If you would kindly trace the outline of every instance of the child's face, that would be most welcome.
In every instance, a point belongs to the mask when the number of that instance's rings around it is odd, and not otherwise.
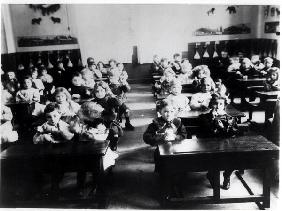
[[[181,57],[179,56],[175,56],[174,59],[175,61],[180,62],[181,62]]]
[[[106,91],[103,87],[99,86],[95,92],[95,96],[100,99],[104,98],[106,94]]]
[[[124,69],[124,65],[122,64],[118,64],[118,66],[117,66],[120,71],[122,71]]]
[[[61,92],[59,93],[55,96],[55,98],[57,103],[61,104],[67,101],[67,99],[66,95],[62,92]]]
[[[9,80],[15,79],[15,73],[13,72],[9,72],[7,73],[8,75]]]
[[[201,79],[205,77],[206,76],[204,70],[200,70],[198,73],[198,78]]]
[[[227,58],[228,54],[227,52],[223,51],[221,53],[221,57],[223,58]]]
[[[270,75],[270,79],[274,81],[278,79],[278,74],[276,72],[272,72]]]
[[[202,83],[201,88],[202,92],[206,93],[211,91],[211,83],[208,81],[204,81],[204,83]]]
[[[42,75],[47,75],[47,70],[45,69],[43,70],[42,71]]]
[[[38,73],[39,72],[35,71],[33,72],[32,73],[32,79],[36,79],[38,77]]]
[[[181,94],[182,88],[182,86],[180,85],[174,85],[173,87],[172,85],[171,92],[173,95],[177,95]]]
[[[46,114],[46,118],[49,125],[53,125],[53,126],[57,125],[61,117],[60,113],[56,110],[55,110],[51,112]]]
[[[115,68],[116,67],[116,63],[113,61],[112,61],[109,63],[111,68]]]
[[[225,109],[225,103],[224,99],[219,99],[215,102],[217,103],[214,105],[215,110],[219,113],[222,113]]]
[[[172,73],[167,73],[165,76],[166,81],[169,82],[173,80],[174,76]]]
[[[160,60],[158,56],[155,56],[153,60],[154,60],[157,64]]]
[[[168,68],[168,60],[164,60],[163,62],[162,60],[162,66],[166,68],[167,66]]]
[[[96,69],[96,68],[95,64],[92,64],[88,66],[90,70],[92,70]]]
[[[59,63],[58,66],[59,69],[64,69],[63,63]]]
[[[98,63],[98,68],[101,69],[103,68],[103,64],[102,63]]]
[[[168,121],[172,121],[174,119],[175,115],[175,111],[173,107],[174,106],[167,106],[163,108],[162,108],[160,112],[161,115],[164,120]]]
[[[249,68],[250,65],[245,61],[243,59],[241,66],[242,64],[242,68],[246,69]]]
[[[272,66],[273,63],[270,61],[266,60],[264,64],[266,67],[267,68],[273,67]]]
[[[32,87],[32,81],[29,79],[25,79],[24,81],[24,85],[23,83],[25,89],[28,89]]]
[[[220,87],[222,83],[220,81],[216,81],[215,83],[215,87],[218,88]]]
[[[82,78],[78,76],[75,76],[74,78],[73,76],[72,83],[74,86],[81,86],[82,84]]]

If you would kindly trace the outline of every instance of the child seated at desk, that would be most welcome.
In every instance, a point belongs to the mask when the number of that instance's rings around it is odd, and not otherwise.
[[[257,74],[258,76],[258,71],[255,70],[252,63],[249,58],[244,58],[242,61],[241,65],[240,70],[236,72],[237,77],[240,78],[252,78],[256,76]]]
[[[219,95],[220,96],[224,96],[222,97],[228,96],[228,94],[226,86],[223,84],[222,79],[218,78],[217,77],[214,81],[215,85],[215,90],[213,91]]]
[[[187,138],[187,132],[180,119],[175,117],[175,110],[171,101],[165,99],[160,101],[159,101],[156,107],[157,112],[159,112],[161,116],[154,119],[152,123],[147,128],[143,135],[143,139],[145,143],[153,146],[157,146],[160,144],[171,141],[180,141]],[[178,184],[182,181],[179,179],[179,175],[174,175],[173,182],[174,183],[171,191],[176,197],[181,196],[181,184]],[[158,147],[154,153],[155,168],[155,172],[159,173],[160,168]]]
[[[71,101],[71,96],[69,92],[63,87],[57,87],[54,94],[55,100],[55,101],[58,107],[57,109],[59,112],[63,121],[69,123],[72,117],[75,116],[80,108],[80,105],[72,100]]]
[[[164,72],[164,74],[160,79],[160,80],[155,83],[154,87],[154,91],[159,94],[162,93],[167,94],[165,93],[169,93],[169,89],[170,91],[172,81],[176,78],[176,74],[175,73],[171,68],[167,68]]]
[[[94,59],[91,57],[90,56],[87,60],[88,69],[92,72],[94,78],[95,79],[93,80],[98,79],[102,78],[102,74],[100,70],[97,69]]]
[[[230,60],[230,64],[227,69],[227,72],[235,72],[239,70],[241,65],[240,61],[238,56],[232,56],[231,58],[230,56],[229,62]]]
[[[182,69],[181,62],[181,55],[179,53],[175,53],[173,56],[174,61],[172,62],[171,67],[173,70],[177,75],[181,73],[182,72],[181,67]]]
[[[70,132],[69,124],[61,120],[61,113],[60,113],[58,104],[54,103],[49,103],[46,107],[44,111],[47,121],[42,125],[38,127],[37,128],[37,133],[34,135],[33,140],[34,144],[50,142],[51,143],[59,143],[71,140],[73,138],[74,134]]]
[[[97,69],[102,73],[102,77],[106,76],[108,71],[105,65],[102,61],[99,61],[97,64]]]
[[[181,82],[178,80],[176,79],[172,81],[172,84],[170,92],[171,93],[166,99],[172,102],[174,108],[177,113],[185,111],[190,111],[189,100],[185,95],[181,94],[182,88]]]
[[[194,80],[192,84],[193,84],[195,92],[196,91],[200,91],[201,87],[200,88],[201,80],[204,78],[209,77],[210,79],[210,70],[207,65],[200,65],[196,66],[193,70]]]
[[[17,79],[14,71],[10,70],[8,70],[6,74],[7,76],[5,81],[4,79],[4,88],[13,96],[15,96],[20,87],[20,85]]]
[[[254,55],[251,57],[251,61],[255,70],[258,72],[262,72],[260,71],[264,69],[264,64],[260,62],[260,60],[259,55]]]
[[[77,72],[76,71],[73,75],[72,80],[72,84],[70,88],[69,89],[70,93],[72,97],[72,99],[85,99],[90,97],[91,95],[90,90],[89,90],[84,86],[84,82],[82,78],[81,73]]]
[[[49,74],[47,73],[47,69],[43,66],[42,65],[39,69],[39,73],[40,73],[39,79],[41,79],[45,88],[43,92],[44,96],[46,101],[50,99],[55,90],[55,87],[53,83],[53,77]]]
[[[269,57],[266,57],[264,60],[264,67],[260,72],[260,73],[262,76],[266,76],[270,68],[272,67],[273,63],[273,59]]]
[[[160,70],[160,64],[161,66],[160,61],[160,59],[158,55],[154,55],[153,58],[153,63],[151,65],[151,73],[154,74],[161,75],[162,73]]]
[[[164,74],[164,72],[167,68],[171,67],[171,66],[168,59],[166,58],[162,58],[160,62],[160,67],[159,72],[160,70],[161,74]]]
[[[5,101],[2,101],[1,104],[1,124],[0,128],[1,138],[1,142],[0,144],[9,143],[14,142],[18,140],[18,135],[17,131],[15,131],[14,132],[12,123],[13,115],[10,108],[4,105]]]
[[[85,68],[82,70],[81,71],[82,78],[84,82],[83,81],[84,86],[91,90],[92,89],[94,88],[95,83],[95,79],[92,71],[86,68]]]
[[[189,61],[188,59],[183,59],[183,61],[181,63],[181,73],[182,74],[178,75],[178,79],[180,79],[182,84],[192,84],[193,80],[193,75],[192,66]]]
[[[227,98],[219,96],[215,94],[213,94],[211,100],[209,104],[210,112],[205,114],[201,114],[200,117],[201,127],[203,131],[201,131],[201,135],[205,137],[232,137],[240,133],[239,132],[239,131],[236,119],[226,113]],[[224,173],[223,172],[224,178],[222,188],[226,190],[230,188],[230,177],[232,173],[233,170],[229,169],[228,170],[226,169]],[[212,187],[214,187],[214,176],[212,172],[208,172],[207,177],[209,180]]]
[[[208,109],[208,106],[210,102],[211,98],[211,94],[214,90],[215,89],[213,80],[211,78],[207,77],[208,78],[202,78],[200,82],[201,92],[199,92],[195,94],[193,94],[191,98],[190,105],[191,109],[196,110],[200,109],[204,110]]]
[[[275,67],[273,67],[269,69],[268,72],[267,77],[265,82],[264,80],[264,85],[265,91],[279,91],[280,89],[279,74],[279,70],[280,72],[279,68]]]
[[[41,79],[39,78],[38,77],[38,69],[36,68],[32,68],[31,70],[31,74],[33,86],[34,88],[39,90],[40,95],[44,95],[43,94],[45,88],[43,83]]]

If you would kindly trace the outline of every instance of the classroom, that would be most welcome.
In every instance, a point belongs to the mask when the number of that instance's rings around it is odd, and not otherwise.
[[[207,210],[241,210],[278,209],[280,202],[279,186],[280,108],[280,2],[276,0],[260,0],[250,3],[223,0],[212,2],[155,2],[78,2],[55,4],[1,3],[1,95],[0,208],[94,209]]]

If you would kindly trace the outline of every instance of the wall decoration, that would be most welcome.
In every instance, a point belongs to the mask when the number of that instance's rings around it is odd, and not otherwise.
[[[223,34],[247,34],[251,33],[251,29],[248,25],[250,24],[237,24],[239,25],[234,25],[226,28],[223,30]]]
[[[198,52],[198,47],[200,44],[201,43],[196,43],[195,50],[195,54],[193,58],[196,60],[202,59],[201,58]]]
[[[211,9],[207,11],[208,17],[210,14],[214,14],[215,8],[211,8]]]
[[[249,24],[237,24],[239,25],[230,26],[224,29],[223,30],[221,26],[216,29],[202,28],[197,29],[194,33],[195,36],[203,36],[214,35],[231,34],[247,34],[251,33],[251,29],[249,26]]]
[[[25,37],[18,37],[18,46],[21,47],[25,47],[42,46],[57,45],[74,44],[78,44],[77,38],[73,37],[70,35],[61,35],[53,36],[49,35],[51,36],[39,36],[29,37],[31,36]]]
[[[218,28],[220,29],[213,29],[205,28],[201,28],[197,29],[194,33],[195,36],[199,36],[212,35],[218,35],[222,34],[222,27]]]
[[[61,6],[59,5],[61,4],[30,4],[29,7],[35,11],[40,10],[41,10],[41,12],[43,16],[47,15],[52,14],[59,10]]]
[[[266,17],[270,16],[269,15],[270,6],[268,5],[269,6],[265,6],[264,9],[264,16]]]
[[[238,11],[236,11],[236,7],[238,8],[239,6],[228,6],[226,10],[230,13],[228,14],[234,14]]]
[[[280,9],[278,8],[276,8],[276,15],[279,16],[280,16]]]
[[[43,20],[40,18],[33,18],[32,21],[32,25],[38,24],[39,25],[41,24],[39,23]]]
[[[279,21],[274,21],[276,22],[265,22],[265,31],[263,32],[268,33],[276,33],[277,31],[278,26],[279,28]]]
[[[61,18],[51,16],[53,17],[49,18],[52,20],[54,24],[59,23],[61,23]]]

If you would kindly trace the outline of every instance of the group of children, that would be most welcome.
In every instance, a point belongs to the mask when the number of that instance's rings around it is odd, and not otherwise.
[[[161,143],[173,140],[181,140],[187,138],[187,132],[182,123],[180,118],[177,118],[178,112],[190,110],[203,110],[208,111],[199,116],[201,130],[201,134],[205,137],[230,137],[238,135],[240,133],[237,119],[231,116],[226,113],[226,107],[229,102],[229,93],[223,81],[228,82],[237,78],[267,77],[264,83],[265,91],[279,90],[279,67],[273,67],[273,59],[269,57],[265,58],[263,63],[261,63],[258,55],[255,55],[250,59],[242,57],[242,55],[229,57],[227,53],[222,57],[218,59],[218,67],[212,71],[220,71],[221,74],[212,73],[207,65],[199,65],[193,68],[187,59],[181,60],[180,54],[173,54],[174,61],[169,63],[167,58],[160,59],[156,54],[153,58],[153,62],[151,68],[152,74],[161,76],[160,80],[155,82],[152,89],[155,93],[167,95],[166,99],[157,102],[156,110],[159,115],[148,127],[143,136],[145,143],[155,146]],[[230,176],[233,170],[227,168],[224,174],[224,179],[222,188],[229,189],[230,185]],[[181,94],[182,84],[190,84],[192,95],[190,102],[186,96]],[[213,188],[214,182],[214,176],[212,172],[208,172],[207,176]],[[156,150],[155,157],[156,170],[158,171],[158,153]],[[222,75],[222,78],[217,77]]]
[[[120,124],[124,115],[125,119],[125,130],[134,130],[134,126],[131,125],[130,118],[130,111],[126,103],[126,93],[131,90],[127,81],[128,76],[122,63],[117,63],[114,59],[110,60],[108,68],[101,62],[96,65],[93,58],[87,58],[87,67],[79,71],[72,71],[70,75],[62,77],[57,76],[63,71],[64,67],[60,65],[60,69],[55,69],[47,70],[46,66],[33,67],[27,70],[22,69],[15,71],[9,70],[2,74],[1,98],[2,96],[1,137],[1,143],[19,141],[31,139],[34,144],[50,143],[55,144],[73,141],[88,141],[103,142],[108,139],[110,148],[106,156],[107,162],[113,165],[117,155],[118,140],[123,135],[123,129]],[[13,131],[13,122],[18,125],[18,131]],[[58,189],[58,182],[52,184],[54,189]],[[12,121],[13,116],[12,110],[14,112],[16,121]],[[71,78],[70,83],[65,80]]]

